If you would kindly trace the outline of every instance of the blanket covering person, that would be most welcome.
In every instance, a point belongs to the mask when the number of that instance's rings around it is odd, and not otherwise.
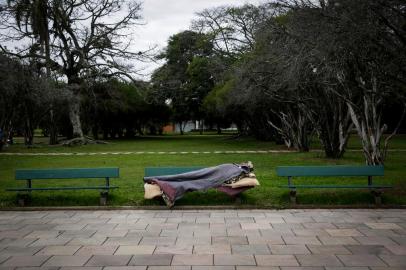
[[[144,177],[144,182],[146,183],[158,185],[162,191],[162,197],[167,205],[171,208],[173,206],[175,201],[183,197],[186,192],[201,190],[206,190],[210,188],[217,188],[221,191],[226,192],[227,187],[222,186],[223,184],[232,182],[244,177],[248,177],[253,168],[252,163],[248,162],[249,163],[235,164],[224,164],[175,175],[168,175]],[[233,195],[235,195],[249,188],[245,187],[235,191]]]

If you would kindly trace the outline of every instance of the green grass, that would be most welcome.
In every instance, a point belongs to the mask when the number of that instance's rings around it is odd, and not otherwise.
[[[48,138],[39,137],[35,137],[36,144],[30,148],[24,146],[22,138],[15,138],[16,144],[11,147],[4,148],[3,152],[83,152],[104,152],[127,151],[206,151],[249,150],[253,150],[288,149],[283,145],[277,145],[273,142],[265,142],[246,137],[238,138],[228,135],[186,135],[182,136],[178,135],[148,136],[140,137],[130,140],[107,140],[108,144],[95,144],[78,147],[74,147],[48,146]],[[393,149],[406,149],[406,135],[398,135],[392,139],[389,146]],[[348,145],[348,149],[360,149],[361,145],[358,137],[354,135],[350,138]],[[321,149],[319,141],[314,139],[310,149]]]
[[[112,179],[112,184],[120,186],[118,190],[112,191],[109,200],[109,205],[157,205],[157,201],[143,200],[143,168],[151,166],[208,166],[232,162],[239,162],[250,160],[254,163],[256,175],[262,185],[243,194],[243,203],[263,207],[269,206],[276,207],[289,207],[288,190],[277,187],[286,184],[286,178],[280,178],[275,175],[275,167],[283,165],[325,165],[342,164],[361,165],[365,163],[361,152],[347,152],[342,160],[325,159],[322,152],[305,153],[245,154],[222,154],[154,155],[148,154],[85,156],[0,156],[0,207],[15,206],[16,193],[3,191],[7,187],[15,187],[24,185],[24,181],[14,181],[14,170],[18,168],[53,168],[84,167],[120,167],[120,179]],[[42,145],[37,148],[27,149],[20,145],[11,146],[5,150],[8,152],[99,152],[122,151],[205,151],[260,150],[279,149],[283,147],[267,142],[260,142],[250,138],[232,139],[226,136],[164,136],[162,137],[144,137],[133,140],[113,141],[107,145],[92,145],[71,148],[61,147],[53,147]],[[302,204],[336,205],[373,204],[373,198],[368,191],[358,190],[332,190],[310,189],[298,191],[298,201]],[[375,178],[375,183],[393,184],[395,188],[384,193],[383,198],[384,203],[391,204],[406,205],[406,179],[405,152],[390,152],[385,167],[385,177],[379,177]],[[98,205],[98,191],[46,191],[33,193],[31,205],[36,206],[57,206]],[[175,205],[230,205],[235,203],[224,194],[212,190],[204,193],[198,192],[189,193]],[[311,178],[299,179],[297,183],[360,184],[366,184],[366,178],[336,178],[332,177],[323,179]],[[96,184],[98,180],[57,180],[59,185],[79,184],[83,181]],[[398,135],[393,144],[398,148],[406,149],[406,137]],[[55,186],[55,181],[40,181],[43,186]],[[350,143],[356,150],[356,141]],[[34,181],[34,186],[40,184]]]
[[[108,144],[92,144],[79,147],[71,147],[51,146],[47,145],[47,139],[39,137],[35,139],[38,143],[32,148],[28,148],[23,145],[21,139],[17,139],[14,146],[4,149],[4,152],[103,152],[126,151],[211,151],[222,150],[220,151],[231,150],[263,150],[279,148],[284,148],[284,146],[276,146],[274,142],[260,142],[252,138],[239,138],[235,139],[231,136],[205,135],[186,135],[182,136],[172,135],[166,135],[162,136],[150,136],[140,137],[130,140],[107,140]]]

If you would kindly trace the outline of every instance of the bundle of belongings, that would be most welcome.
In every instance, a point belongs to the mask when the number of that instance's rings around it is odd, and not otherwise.
[[[253,171],[253,164],[249,162],[238,164],[224,164],[217,166],[200,169],[180,174],[144,177],[145,199],[152,199],[157,197],[161,197],[169,207],[173,206],[175,201],[183,197],[186,192],[202,190],[206,190],[210,188],[214,188],[231,196],[236,196],[242,192],[259,185],[259,183]]]

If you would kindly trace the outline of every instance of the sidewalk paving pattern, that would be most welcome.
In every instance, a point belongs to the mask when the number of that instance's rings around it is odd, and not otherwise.
[[[0,270],[46,270],[75,270],[227,270],[406,270],[406,210],[396,209],[386,210],[356,210],[183,210],[163,211],[141,210],[81,211],[0,211]]]

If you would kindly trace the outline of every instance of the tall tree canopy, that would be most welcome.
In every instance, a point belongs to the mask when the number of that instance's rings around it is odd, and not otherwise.
[[[212,76],[210,72],[209,61],[212,51],[212,44],[206,35],[191,31],[184,31],[169,38],[167,49],[159,56],[167,62],[153,74],[152,79],[153,87],[158,98],[168,101],[172,107],[173,113],[173,120],[179,124],[183,133],[182,124],[191,119],[200,120],[201,116],[201,108],[204,98],[213,86]]]

